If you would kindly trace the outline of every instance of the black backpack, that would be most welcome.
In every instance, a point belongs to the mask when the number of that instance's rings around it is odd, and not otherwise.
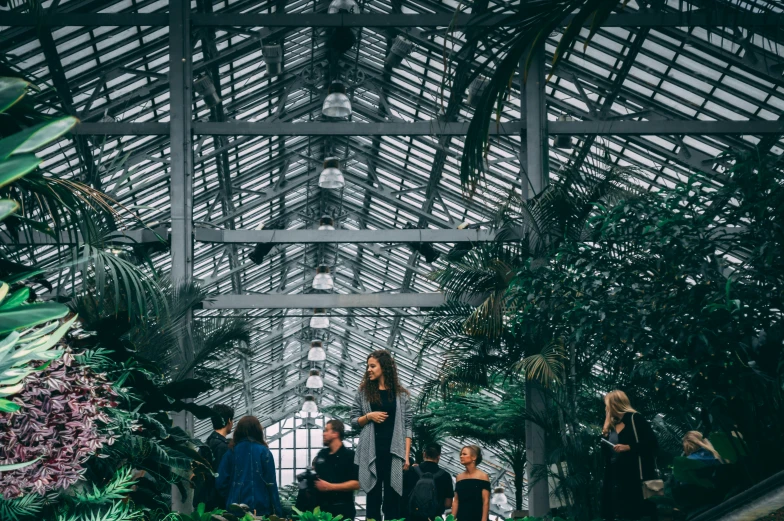
[[[435,478],[444,472],[441,468],[435,474],[428,472],[423,472],[419,466],[412,467],[417,473],[419,479],[414,486],[409,497],[408,505],[409,509],[409,516],[414,519],[421,520],[427,519],[432,520],[443,513],[443,503],[439,503]]]

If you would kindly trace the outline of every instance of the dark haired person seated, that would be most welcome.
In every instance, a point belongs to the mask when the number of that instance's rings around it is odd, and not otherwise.
[[[439,467],[442,447],[437,443],[430,443],[425,446],[422,456],[424,461],[420,464],[412,466],[404,476],[404,516],[411,521],[425,521],[443,516],[444,510],[451,508],[454,495],[452,478],[448,473]]]
[[[228,441],[226,437],[232,431],[233,425],[234,409],[228,405],[219,404],[212,407],[212,425],[214,430],[205,441],[205,445],[199,447],[199,454],[211,464],[211,473],[216,473],[223,457],[228,449]],[[216,488],[214,476],[207,474],[199,477],[194,483],[195,487],[193,502],[195,508],[201,503],[205,504],[206,511],[225,507],[225,500]]]
[[[358,479],[359,467],[354,461],[355,453],[344,446],[345,426],[341,420],[334,419],[327,422],[323,431],[323,443],[325,447],[317,455],[313,463],[313,467],[318,476],[314,486],[318,492],[318,503],[322,511],[329,512],[334,516],[341,515],[347,520],[355,519],[356,515],[354,500],[354,492],[360,488]]]

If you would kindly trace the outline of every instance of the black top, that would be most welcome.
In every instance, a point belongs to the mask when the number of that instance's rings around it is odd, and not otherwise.
[[[630,446],[630,451],[615,453],[612,447],[602,443],[602,449],[605,459],[605,472],[602,495],[602,518],[618,517],[625,518],[638,518],[645,510],[641,486],[641,480],[656,479],[655,461],[658,445],[655,435],[649,423],[638,413],[625,413],[620,423],[625,424],[620,433],[611,433],[609,437],[612,442]],[[638,443],[633,429],[636,425]],[[643,478],[639,477],[641,465]],[[613,441],[617,435],[617,442]]]
[[[614,475],[620,473],[620,480],[636,480],[636,484],[640,482],[640,462],[642,466],[643,480],[656,479],[655,461],[658,445],[655,435],[649,423],[638,413],[625,413],[620,423],[624,423],[624,428],[617,435],[617,444],[629,445],[630,450],[622,453],[615,453],[612,447],[602,444],[607,466],[614,467]],[[637,431],[638,442],[635,436],[634,426]],[[612,455],[617,455],[616,459]]]
[[[200,503],[204,503],[207,510],[211,510],[225,507],[225,501],[215,487],[215,478],[211,475],[204,478],[194,479],[195,488],[193,500],[194,507]],[[217,432],[213,431],[202,446],[198,450],[199,454],[209,462],[212,468],[212,472],[217,472],[219,466],[223,457],[228,450],[228,439]]]
[[[333,454],[330,454],[330,448],[323,448],[317,455],[314,461],[314,469],[321,480],[334,484],[343,483],[349,481],[358,480],[358,475],[359,471],[358,467],[354,462],[355,452],[343,446]],[[327,505],[334,505],[343,503],[347,503],[353,505],[354,499],[354,491],[342,491],[340,492],[324,492],[320,493],[320,499],[319,503],[323,508]]]
[[[371,411],[386,412],[388,416],[384,422],[375,424],[375,436],[376,454],[381,453],[388,453],[391,449],[391,445],[394,433],[394,427],[396,411],[396,397],[391,391],[380,391],[381,400],[381,404],[371,404]]]
[[[451,477],[447,472],[440,468],[438,464],[434,462],[425,461],[418,465],[420,469],[424,473],[431,473],[434,477],[436,488],[437,498],[439,505],[443,506],[446,499],[450,499],[454,497],[453,483]],[[404,499],[403,504],[408,506],[408,499],[411,492],[419,479],[419,475],[413,466],[404,475]],[[443,515],[445,508],[440,511],[439,516]]]
[[[460,521],[488,521],[482,518],[483,508],[483,490],[490,491],[490,482],[483,479],[464,479],[456,482],[455,491],[458,501],[458,517]]]

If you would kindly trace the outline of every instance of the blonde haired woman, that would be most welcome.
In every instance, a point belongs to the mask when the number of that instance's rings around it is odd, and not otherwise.
[[[710,441],[703,436],[699,431],[690,431],[683,437],[683,445],[684,455],[689,459],[701,461],[711,464],[718,464],[723,462],[719,454],[715,449]]]
[[[602,448],[605,459],[605,476],[603,486],[602,509],[602,518],[606,520],[623,519],[638,519],[644,516],[656,517],[655,504],[644,501],[642,493],[642,481],[656,479],[655,460],[658,444],[654,433],[650,425],[631,405],[628,397],[623,391],[613,390],[604,397],[605,407]]]

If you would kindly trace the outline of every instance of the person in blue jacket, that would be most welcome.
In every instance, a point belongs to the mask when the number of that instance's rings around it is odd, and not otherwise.
[[[226,508],[232,504],[245,504],[256,516],[282,515],[282,511],[277,483],[275,463],[264,438],[263,426],[255,416],[244,416],[236,425],[235,432],[228,451],[223,457],[219,467],[216,485],[221,494],[226,498]]]

